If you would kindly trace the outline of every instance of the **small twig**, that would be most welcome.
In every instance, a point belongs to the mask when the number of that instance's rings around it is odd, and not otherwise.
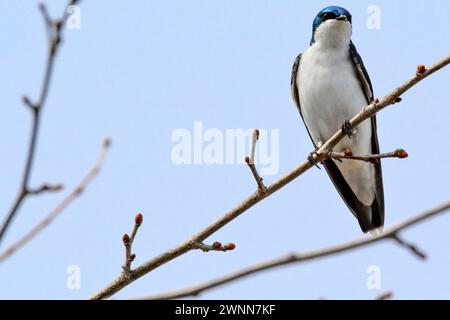
[[[326,158],[329,151],[333,149],[344,137],[345,133],[340,129],[327,141],[311,155],[311,159],[307,159],[287,174],[268,186],[265,193],[258,192],[254,192],[235,207],[227,212],[189,239],[151,259],[135,269],[131,277],[125,278],[120,276],[92,297],[90,299],[105,299],[116,293],[146,274],[186,253],[190,251],[192,242],[202,242],[207,238],[235,219],[261,201],[285,186],[314,166],[314,163]],[[373,103],[365,107],[348,122],[351,130],[360,124],[388,106],[397,102],[399,97],[415,85],[435,72],[447,66],[450,62],[450,56],[447,56],[442,59],[430,67],[420,76],[415,75],[388,94],[376,104]]]
[[[130,238],[128,234],[124,234],[122,238],[123,243],[125,247],[125,262],[123,266],[122,265],[123,270],[123,274],[127,275],[130,273],[131,265],[131,246],[130,242],[131,242]]]
[[[44,192],[54,192],[59,191],[63,189],[63,184],[55,184],[43,183],[39,188],[33,189],[29,189],[28,192],[31,195],[37,195]]]
[[[258,187],[258,191],[264,194],[268,188],[264,185],[263,180],[259,175],[257,170],[254,164],[247,162],[247,158],[246,157],[246,161],[251,171],[256,182]]]
[[[235,249],[236,247],[237,246],[233,243],[228,243],[224,245],[222,245],[222,243],[215,241],[212,245],[208,245],[200,242],[192,242],[192,248],[195,249],[199,249],[203,251],[203,252],[216,251],[223,251],[223,252]]]
[[[22,179],[18,194],[13,204],[3,220],[0,229],[0,244],[3,239],[10,225],[19,209],[26,198],[33,194],[29,189],[29,181],[35,156],[35,151],[39,132],[41,113],[47,99],[56,53],[62,38],[61,27],[67,18],[66,8],[71,5],[77,4],[78,0],[70,0],[65,8],[62,19],[52,20],[49,15],[45,5],[40,4],[39,9],[42,14],[48,34],[48,47],[47,58],[42,85],[37,103],[34,103],[26,96],[22,97],[23,102],[32,112],[33,118],[32,127]]]
[[[101,151],[93,166],[86,175],[74,189],[41,221],[37,224],[21,238],[2,252],[0,255],[0,262],[2,262],[16,252],[44,229],[70,204],[84,191],[88,185],[99,172],[111,143],[110,139],[106,138],[103,143]]]
[[[228,274],[204,282],[190,287],[174,290],[164,293],[135,298],[138,299],[150,300],[171,299],[176,299],[185,297],[196,296],[208,290],[219,287],[242,278],[265,271],[292,264],[297,264],[345,252],[393,238],[399,232],[413,225],[420,223],[437,215],[445,212],[450,209],[450,200],[433,208],[426,210],[407,219],[385,230],[382,235],[375,237],[365,237],[335,245],[306,252],[291,253],[254,264]],[[403,247],[411,248],[402,244]]]
[[[362,155],[353,155],[352,150],[348,149],[342,152],[330,151],[328,154],[329,158],[336,159],[342,159],[359,160],[373,163],[378,161],[379,159],[388,158],[404,158],[408,157],[408,153],[403,149],[397,149],[391,152],[378,154]]]
[[[387,300],[392,298],[394,294],[393,295],[393,291],[389,290],[390,291],[386,291],[381,293],[374,298],[374,300]]]
[[[394,240],[401,246],[407,249],[412,253],[418,257],[419,259],[426,260],[427,256],[426,254],[415,245],[412,244],[403,239],[399,236],[398,232],[395,233],[391,235],[391,237]]]
[[[386,300],[392,298],[393,294],[393,292],[391,291],[385,291],[374,297],[374,300]],[[323,297],[319,297],[318,300],[327,300],[327,298],[322,296]]]
[[[40,11],[42,16],[45,23],[45,25],[49,34],[49,39],[51,38],[52,26],[53,22],[48,12],[47,7],[44,3],[39,3],[38,7]]]
[[[258,143],[260,133],[258,129],[255,129],[252,134],[252,144],[251,148],[250,163],[253,164],[255,163],[255,159],[256,147],[257,141]]]
[[[263,179],[259,174],[256,168],[255,163],[255,153],[257,141],[259,140],[259,130],[255,129],[252,135],[252,140],[251,155],[245,158],[245,160],[251,171],[253,175],[258,187],[258,191],[263,194],[266,192],[267,188],[263,183]]]
[[[30,110],[34,112],[36,108],[36,107],[27,96],[22,96],[21,101],[22,99],[22,103],[24,103],[29,109],[30,107]]]
[[[141,225],[143,221],[143,216],[141,213],[137,213],[135,217],[135,222],[131,236],[128,236],[128,234],[125,234],[122,239],[125,247],[125,263],[123,267],[123,274],[124,276],[128,276],[130,275],[132,271],[131,269],[131,265],[134,260],[136,256],[136,255],[132,253],[132,245],[133,243],[138,230]]]

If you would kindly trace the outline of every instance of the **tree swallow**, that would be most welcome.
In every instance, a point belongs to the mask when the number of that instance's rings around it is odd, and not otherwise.
[[[349,135],[334,147],[336,152],[351,149],[355,155],[379,154],[376,120],[375,116],[365,121],[352,131],[348,130],[348,121],[364,107],[373,101],[373,91],[370,79],[360,56],[351,40],[352,26],[352,16],[346,9],[335,6],[325,8],[318,13],[313,22],[313,31],[310,46],[304,53],[297,56],[293,66],[291,81],[291,93],[314,146],[319,147],[341,128]],[[322,162],[333,183],[350,210],[357,219],[363,232],[369,232],[374,235],[381,233],[384,222],[384,199],[381,164],[379,160],[375,163],[353,160],[341,160],[327,159]]]

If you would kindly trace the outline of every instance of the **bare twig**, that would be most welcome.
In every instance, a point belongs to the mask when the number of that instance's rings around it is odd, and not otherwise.
[[[258,143],[260,133],[258,129],[255,129],[252,134],[252,144],[251,148],[250,161],[248,161],[252,164],[254,164],[255,159],[256,147],[257,141]]]
[[[212,245],[208,245],[203,243],[193,242],[192,244],[192,248],[195,249],[199,249],[205,252],[214,251],[223,251],[223,252],[235,249],[236,245],[233,243],[228,243],[224,245],[223,245],[219,242],[214,242]]]
[[[137,298],[138,299],[174,299],[192,296],[197,296],[203,292],[251,275],[289,264],[299,263],[329,256],[339,253],[345,252],[384,240],[394,239],[399,232],[413,225],[417,224],[446,211],[450,209],[450,200],[430,209],[429,209],[407,219],[388,229],[381,235],[377,237],[364,237],[359,239],[328,247],[303,253],[295,253],[289,254],[276,258],[258,263],[220,277],[187,288],[171,291],[165,293]],[[402,243],[401,246],[411,250],[410,248]]]
[[[45,24],[48,32],[49,32],[49,37],[51,37],[51,29],[54,22],[52,20],[48,12],[47,7],[44,3],[40,3],[38,6],[39,9],[43,18]]]
[[[388,290],[390,291],[385,291],[377,295],[372,299],[374,300],[385,300],[389,299],[393,297],[393,291],[392,291]],[[319,297],[318,300],[326,300],[329,298],[323,297]],[[141,298],[141,300],[145,300],[147,299]],[[139,298],[138,299],[139,301]]]
[[[250,156],[245,158],[245,160],[251,171],[253,175],[258,187],[258,191],[262,193],[265,193],[266,189],[267,189],[263,182],[263,179],[259,174],[256,168],[254,160],[255,160],[255,155],[256,145],[259,138],[259,130],[255,129],[252,135],[252,141],[251,154]]]
[[[258,187],[258,191],[262,193],[264,193],[266,190],[267,189],[263,182],[263,180],[259,175],[254,163],[251,163],[247,162],[247,158],[246,157],[246,161],[254,177]]]
[[[0,254],[0,263],[4,261],[27,243],[44,229],[70,204],[84,191],[88,185],[99,172],[108,151],[111,142],[108,138],[104,140],[101,151],[95,163],[86,175],[74,189],[41,221],[16,242],[10,246]]]
[[[37,195],[44,192],[52,192],[59,191],[63,189],[63,185],[61,184],[55,184],[43,183],[39,188],[35,189],[31,189],[28,191],[30,195]]]
[[[426,260],[427,256],[426,253],[419,249],[417,246],[410,243],[400,237],[398,232],[397,232],[393,234],[392,233],[391,238],[396,241],[396,243],[405,248],[409,250],[412,254],[416,255],[419,259]]]
[[[386,291],[381,293],[374,298],[374,300],[387,300],[392,298],[394,294],[393,291],[389,290],[390,291]]]
[[[54,64],[57,51],[61,42],[62,32],[62,27],[68,16],[65,8],[62,18],[55,20],[51,19],[44,4],[40,4],[39,8],[42,14],[44,22],[47,28],[48,36],[48,48],[47,59],[42,86],[37,102],[33,103],[28,97],[24,96],[22,99],[23,103],[32,111],[33,121],[27,156],[23,173],[22,181],[20,186],[18,194],[12,206],[6,215],[0,229],[0,244],[4,237],[9,226],[24,201],[28,196],[37,194],[30,190],[29,182],[31,171],[33,164],[35,155],[35,151],[39,132],[41,113],[47,98]],[[75,0],[68,1],[66,8],[71,5],[76,5],[79,1]]]
[[[243,213],[267,197],[279,190],[311,168],[314,164],[327,158],[329,152],[340,140],[344,138],[345,134],[342,130],[338,130],[334,135],[312,154],[310,158],[302,163],[293,170],[283,177],[269,185],[264,193],[258,191],[252,194],[241,203],[231,210],[223,215],[215,221],[188,240],[146,262],[134,270],[133,274],[129,278],[119,277],[92,297],[90,299],[102,299],[107,298],[116,293],[136,280],[153,270],[168,262],[193,249],[191,243],[200,242],[200,243]],[[450,63],[450,56],[448,56],[431,66],[419,76],[416,74],[410,79],[384,97],[379,103],[373,103],[365,107],[354,117],[349,122],[349,129],[351,130],[380,111],[388,106],[398,102],[400,96],[416,84],[438,70],[444,67]]]
[[[328,155],[330,158],[337,159],[342,159],[359,160],[368,162],[372,162],[372,163],[384,158],[404,158],[408,157],[408,153],[402,149],[397,149],[391,152],[378,154],[362,155],[354,155],[350,149],[348,149],[343,152],[330,151]]]
[[[131,237],[126,234],[124,235],[122,239],[125,247],[125,263],[123,267],[123,276],[128,277],[132,271],[131,269],[131,265],[134,260],[136,256],[136,255],[131,252],[132,250],[132,245],[133,243],[138,230],[141,225],[143,221],[143,216],[141,213],[137,213],[135,217],[135,222],[132,233],[131,232]]]

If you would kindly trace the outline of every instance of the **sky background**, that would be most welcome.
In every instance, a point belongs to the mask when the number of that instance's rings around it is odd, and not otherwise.
[[[65,183],[66,189],[59,193],[30,198],[22,208],[2,244],[0,250],[12,243],[50,211],[79,181],[97,157],[103,137],[111,136],[113,144],[101,173],[78,199],[42,233],[11,258],[0,264],[0,299],[86,299],[120,275],[124,257],[122,234],[131,232],[135,213],[143,212],[144,221],[134,245],[136,266],[186,239],[203,228],[254,191],[255,183],[246,165],[175,165],[171,159],[171,133],[180,127],[193,131],[194,121],[201,120],[204,128],[231,129],[279,129],[279,172],[264,179],[268,184],[288,172],[304,159],[313,148],[290,96],[290,72],[294,58],[309,46],[312,20],[321,8],[336,4],[346,8],[353,14],[353,39],[371,77],[376,97],[381,97],[412,76],[419,62],[428,65],[450,53],[450,20],[445,18],[450,9],[448,1],[341,1],[334,2],[316,1],[116,1],[86,0],[81,2],[81,29],[65,31],[43,117],[31,184],[37,186],[44,181]],[[148,274],[117,294],[117,299],[161,292],[197,283],[263,260],[294,251],[303,251],[338,243],[362,236],[359,226],[334,188],[324,170],[313,169],[247,212],[212,236],[208,241],[235,242],[238,248],[230,252],[191,252]],[[408,229],[401,234],[427,252],[429,259],[424,262],[389,241],[324,259],[265,272],[205,293],[199,298],[210,299],[316,299],[320,297],[339,299],[371,299],[383,291],[392,290],[397,299],[450,299],[449,213]],[[379,140],[383,152],[401,147],[408,151],[410,158],[383,160],[387,226],[448,199],[450,112],[448,108],[450,68],[437,73],[405,94],[402,103],[390,107],[378,115]],[[31,122],[31,115],[19,100],[24,93],[35,99],[40,89],[46,51],[45,29],[35,1],[0,0],[0,31],[3,44],[0,62],[0,218],[6,213],[15,197],[21,178]],[[381,29],[370,29],[366,26],[368,5],[377,5],[381,10]],[[67,267],[78,265],[81,271],[81,289],[67,289]],[[367,287],[367,267],[377,265],[381,273],[381,288],[373,291]],[[53,17],[61,14],[65,1],[46,1]]]

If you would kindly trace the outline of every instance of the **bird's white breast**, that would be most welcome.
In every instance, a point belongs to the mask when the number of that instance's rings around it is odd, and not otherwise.
[[[297,83],[302,115],[309,132],[316,144],[325,142],[337,131],[341,128],[345,121],[350,119],[368,104],[350,58],[348,46],[328,47],[322,47],[319,43],[315,43],[303,53],[300,62],[299,70],[297,74]],[[364,203],[369,204],[373,201],[374,192],[373,169],[371,164],[358,161],[335,162],[342,174],[353,190]],[[351,149],[355,155],[371,154],[371,122],[367,120],[356,128],[351,139],[346,137],[335,147],[336,151]]]
[[[321,48],[319,44],[314,44],[302,55],[297,80],[302,112],[306,124],[316,143],[320,141],[324,142],[342,126],[345,120],[349,120],[367,104],[364,94],[349,56],[348,47],[340,48]],[[356,140],[370,136],[370,123],[366,122],[357,129]],[[349,147],[355,143],[345,138],[340,145]]]

